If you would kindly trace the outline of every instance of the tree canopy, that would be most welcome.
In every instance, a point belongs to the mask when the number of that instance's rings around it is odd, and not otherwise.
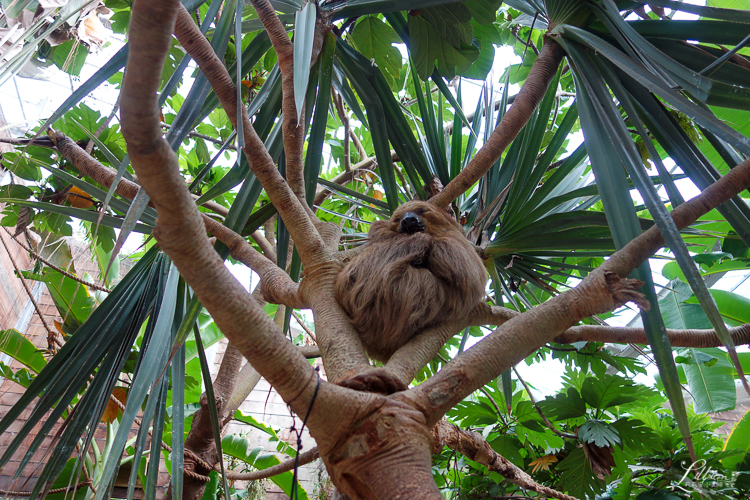
[[[3,372],[28,390],[0,423],[3,432],[29,408],[30,415],[0,461],[2,465],[23,449],[22,470],[56,423],[63,423],[32,497],[85,477],[77,492],[97,500],[105,498],[120,466],[131,461],[130,493],[140,473],[146,497],[154,495],[160,455],[171,471],[170,496],[193,499],[235,494],[228,480],[271,478],[290,494],[304,495],[290,470],[319,455],[336,490],[350,498],[499,498],[522,493],[557,498],[746,498],[750,442],[747,414],[725,443],[706,414],[736,407],[735,379],[750,393],[744,374],[750,359],[739,347],[750,342],[748,297],[711,288],[724,273],[747,270],[750,251],[750,60],[750,12],[727,0],[709,0],[704,7],[675,1],[581,0],[351,0],[347,2],[200,0],[145,2],[104,0],[98,11],[84,2],[40,2],[32,22],[5,53],[0,79],[45,62],[75,73],[96,39],[89,23],[107,13],[114,31],[127,34],[128,43],[27,138],[0,139],[17,147],[2,158],[14,181],[2,188],[3,224],[40,260],[37,268],[22,275],[47,282],[65,321],[43,360],[15,330],[3,331],[4,349],[29,369]],[[356,331],[334,297],[334,280],[344,263],[361,252],[369,225],[411,199],[426,200],[455,217],[487,269],[487,296],[464,318],[424,330],[381,365],[371,365]],[[240,436],[220,434],[230,419],[244,421],[278,439],[274,430],[236,410],[263,375],[315,437],[317,448],[303,452],[279,441],[279,450],[293,458],[283,464],[248,448]],[[34,235],[70,236],[73,220],[80,220],[101,270],[101,283],[59,273]],[[541,363],[548,357],[564,362],[563,390],[540,400],[514,366]],[[117,107],[109,117],[80,102],[107,81],[120,91]],[[119,281],[114,265],[126,238],[141,233],[145,242],[133,268]],[[112,400],[121,408],[103,454],[91,441]],[[615,347],[635,343],[659,368],[654,387],[633,380],[645,371],[645,361]],[[230,345],[212,384],[204,348],[226,336]],[[249,294],[223,263],[230,258],[257,274],[260,283]],[[27,1],[1,5],[9,30],[37,4]],[[638,310],[642,321],[623,328],[606,323],[623,306]],[[492,74],[497,51],[509,46],[521,61]],[[655,285],[649,258],[657,255],[668,261],[661,272],[669,284]],[[259,469],[247,474],[226,469],[223,454]],[[464,108],[467,84],[481,88],[478,100]],[[310,331],[295,338],[289,333],[294,320]],[[305,359],[321,357],[327,380]],[[700,194],[686,201],[684,183],[692,183]],[[142,429],[133,444],[127,438],[134,421]],[[311,310],[310,325],[296,311]]]

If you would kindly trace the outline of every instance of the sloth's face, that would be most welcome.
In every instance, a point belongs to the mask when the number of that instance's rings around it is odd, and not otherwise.
[[[421,201],[411,201],[399,207],[394,213],[390,221],[389,229],[394,232],[403,233],[411,235],[420,232],[425,232],[433,236],[440,236],[446,231],[454,229],[454,221],[441,209],[429,203]]]

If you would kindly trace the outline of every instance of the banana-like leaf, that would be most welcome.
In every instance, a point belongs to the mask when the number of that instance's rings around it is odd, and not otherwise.
[[[37,347],[22,334],[14,329],[9,329],[5,330],[0,330],[0,351],[8,355],[35,373],[39,373],[45,366],[47,362],[42,353]]]

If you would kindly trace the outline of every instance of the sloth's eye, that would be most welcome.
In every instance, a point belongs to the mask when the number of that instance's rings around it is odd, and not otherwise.
[[[417,213],[421,215],[422,214],[424,214],[426,210],[423,208],[419,208],[417,211]]]

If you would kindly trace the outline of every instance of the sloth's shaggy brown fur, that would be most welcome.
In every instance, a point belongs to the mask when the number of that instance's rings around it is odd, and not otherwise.
[[[374,359],[385,362],[397,350],[421,331],[458,318],[469,313],[484,296],[486,277],[484,266],[474,247],[465,237],[458,223],[443,210],[427,202],[411,201],[398,208],[389,221],[377,221],[370,227],[368,244],[362,253],[345,265],[335,281],[335,297],[346,312],[360,335],[366,351]],[[402,222],[407,213],[420,219],[423,225],[411,235]]]

